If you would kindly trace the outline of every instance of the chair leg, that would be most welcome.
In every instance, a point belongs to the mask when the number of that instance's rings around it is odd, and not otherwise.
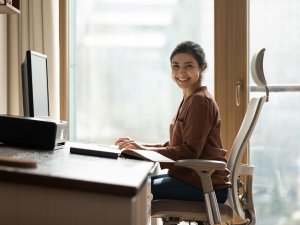
[[[256,218],[254,209],[250,209],[246,210],[247,219],[248,218],[250,222],[249,221],[249,225],[255,225],[256,223]]]

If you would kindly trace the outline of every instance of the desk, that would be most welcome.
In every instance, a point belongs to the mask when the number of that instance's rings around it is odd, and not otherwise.
[[[41,151],[11,147],[0,146],[0,155],[36,160],[38,164],[37,168],[32,169],[28,169],[0,166],[0,224],[11,225],[91,225],[112,225],[116,224],[129,225],[143,225],[150,224],[150,199],[149,195],[150,191],[150,185],[146,176],[153,170],[154,163],[150,162],[120,158],[116,159],[112,159],[71,154],[67,148],[53,151]]]

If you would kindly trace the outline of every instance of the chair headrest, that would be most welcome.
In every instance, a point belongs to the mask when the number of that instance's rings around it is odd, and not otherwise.
[[[251,74],[254,81],[257,85],[261,87],[265,87],[267,98],[269,95],[269,90],[268,88],[266,79],[265,79],[263,66],[265,47],[258,52],[253,55],[251,63]]]
[[[267,83],[264,74],[263,68],[263,64],[265,48],[263,48],[258,52],[253,55],[251,63],[251,74],[254,81],[258,86],[267,86]]]

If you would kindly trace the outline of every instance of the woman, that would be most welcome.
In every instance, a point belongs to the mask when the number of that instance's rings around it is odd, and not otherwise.
[[[183,99],[175,116],[170,126],[170,141],[163,145],[156,144],[154,145],[143,145],[130,138],[119,138],[115,143],[121,149],[142,149],[156,151],[165,156],[174,160],[187,159],[199,159],[218,160],[226,162],[225,156],[227,151],[222,148],[220,133],[220,117],[218,107],[213,97],[208,91],[206,86],[202,86],[201,81],[203,72],[206,70],[207,65],[204,52],[200,45],[190,41],[186,41],[179,44],[173,51],[170,57],[172,73],[172,78],[183,92]],[[152,177],[151,188],[154,199],[170,199],[185,200],[204,201],[204,196],[201,190],[201,183],[200,179],[194,171],[190,169],[162,163],[160,167],[169,169],[168,174],[164,174]],[[230,184],[229,179],[229,170],[223,171],[215,171],[212,176],[212,181],[218,202],[223,203],[226,201]]]

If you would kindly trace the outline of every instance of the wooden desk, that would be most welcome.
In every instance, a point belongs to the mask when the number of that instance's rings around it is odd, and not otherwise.
[[[0,166],[0,224],[11,225],[94,225],[112,225],[116,224],[129,225],[144,225],[150,223],[149,213],[150,207],[150,185],[147,178],[148,173],[153,169],[154,163],[120,158],[118,159],[112,159],[80,155],[70,154],[68,149],[63,149],[52,151],[40,151],[34,150],[0,146],[0,156],[8,156],[36,160],[38,164],[37,168],[31,169],[26,169],[3,166]]]

